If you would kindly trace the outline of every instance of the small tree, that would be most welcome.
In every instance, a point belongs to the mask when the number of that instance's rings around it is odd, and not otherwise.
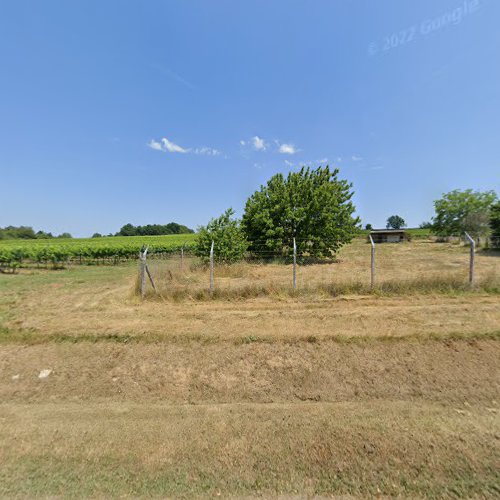
[[[228,208],[220,217],[211,219],[207,226],[199,227],[195,245],[195,253],[203,262],[208,263],[212,241],[214,242],[214,261],[221,263],[233,263],[243,259],[246,250],[248,245],[244,234],[240,225],[240,221],[234,218],[234,212],[232,208]]]
[[[403,218],[398,215],[391,215],[387,220],[386,228],[389,229],[400,229],[405,228],[406,224]]]
[[[374,230],[373,229],[372,224],[368,223],[367,225],[366,223],[365,230],[370,231]]]
[[[495,191],[475,192],[470,189],[464,191],[456,190],[444,194],[442,198],[434,202],[436,215],[433,219],[433,231],[440,236],[459,236],[463,234],[469,214],[482,214],[489,216],[490,209],[497,199]],[[478,216],[476,215],[474,219],[478,220]]]

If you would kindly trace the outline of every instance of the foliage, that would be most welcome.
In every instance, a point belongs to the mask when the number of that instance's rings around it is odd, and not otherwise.
[[[303,167],[299,172],[290,172],[286,178],[281,173],[274,176],[248,199],[242,221],[242,226],[250,243],[250,250],[256,254],[275,255],[291,252],[294,237],[296,240],[298,256],[309,255],[317,257],[329,256],[351,240],[358,232],[359,219],[353,216],[355,208],[351,200],[353,195],[352,185],[345,180],[338,180],[338,169],[332,170],[327,166],[314,169]]]
[[[493,243],[495,247],[500,247],[500,201],[498,201],[493,205],[491,206],[490,213],[490,218],[489,223],[491,232],[491,236]]]
[[[21,226],[17,227],[13,226],[8,226],[4,228],[0,228],[0,239],[33,239],[37,238],[37,236],[32,228],[27,226]]]
[[[373,228],[372,224],[368,223],[367,225],[366,223],[365,230],[370,231],[374,230],[373,229]]]
[[[486,214],[488,217],[490,209],[497,199],[497,194],[493,191],[480,192],[469,189],[464,191],[456,190],[443,194],[442,198],[434,202],[436,215],[433,219],[433,231],[440,236],[459,236],[464,232],[466,223],[470,223],[470,218],[466,217],[472,214]],[[476,222],[480,217],[476,216]]]
[[[198,229],[195,246],[195,254],[205,262],[209,262],[209,258],[212,241],[214,242],[214,261],[221,263],[232,263],[240,260],[243,258],[248,245],[239,221],[234,218],[234,212],[232,208],[228,208],[220,217],[211,219],[207,225]]]
[[[490,220],[489,213],[481,212],[473,212],[466,215],[463,220],[463,230],[467,232],[472,238],[485,237],[489,234],[490,230],[489,224]]]
[[[432,222],[427,221],[423,221],[419,226],[420,229],[429,229],[429,230],[433,228],[433,226]]]
[[[46,239],[50,239],[55,237],[50,232],[48,233],[44,231],[38,231],[35,233],[32,227],[26,226],[8,226],[4,228],[0,228],[0,240],[23,240]],[[71,235],[68,233],[63,233],[57,237],[60,238],[71,238]]]
[[[86,263],[106,259],[122,260],[137,257],[139,251],[143,244],[149,246],[149,253],[169,253],[178,252],[182,246],[188,249],[193,247],[194,235],[183,235],[152,236],[140,237],[106,237],[82,239],[63,239],[55,238],[47,240],[40,239],[20,240],[4,240],[0,242],[0,266],[7,266],[19,265],[23,263],[32,262],[44,264],[50,263],[54,264],[72,261]]]
[[[103,235],[97,232],[93,234],[92,237],[93,238],[101,238],[102,236]]]
[[[392,215],[387,219],[386,228],[389,229],[401,229],[405,227],[406,223],[403,218],[398,215]]]
[[[158,235],[183,234],[193,233],[194,231],[186,226],[173,222],[163,225],[156,224],[141,226],[134,226],[129,223],[124,225],[117,234],[117,236],[135,236]]]

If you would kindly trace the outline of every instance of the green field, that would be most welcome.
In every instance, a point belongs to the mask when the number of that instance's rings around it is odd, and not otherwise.
[[[85,262],[108,259],[128,259],[136,256],[143,245],[148,245],[150,253],[169,253],[177,251],[184,247],[191,247],[194,242],[195,234],[180,234],[178,235],[152,236],[124,236],[93,238],[49,239],[11,240],[0,240],[0,265],[7,266],[18,266],[28,262],[32,262],[45,264],[50,263],[62,263],[75,260]]]

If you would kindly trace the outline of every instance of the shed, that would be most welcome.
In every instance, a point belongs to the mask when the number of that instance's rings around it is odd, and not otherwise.
[[[372,236],[374,243],[398,243],[407,240],[408,236],[406,231],[402,229],[381,229],[371,231],[370,234]]]

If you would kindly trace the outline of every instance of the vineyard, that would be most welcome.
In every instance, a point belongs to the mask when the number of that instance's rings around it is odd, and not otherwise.
[[[136,258],[142,245],[148,245],[150,253],[161,254],[167,254],[179,251],[183,247],[188,250],[194,243],[195,234],[182,234],[178,235],[154,236],[85,238],[34,240],[0,240],[0,267],[11,269],[25,265],[33,264],[42,265],[63,265],[67,263],[84,264],[115,263],[132,258]]]

